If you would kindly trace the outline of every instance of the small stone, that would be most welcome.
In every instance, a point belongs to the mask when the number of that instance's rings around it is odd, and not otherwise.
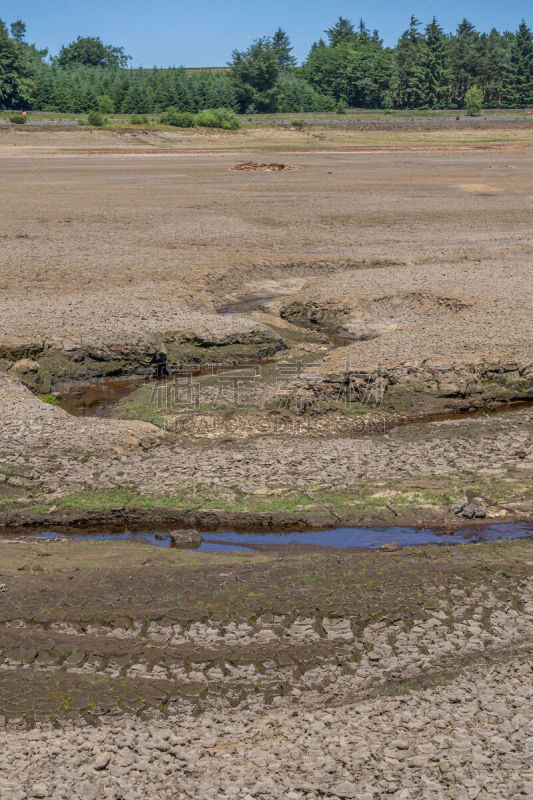
[[[179,530],[171,531],[169,535],[171,540],[171,547],[196,548],[200,547],[202,540],[201,534],[197,531],[193,529],[189,529],[185,530]]]
[[[379,550],[385,552],[392,552],[396,551],[400,549],[397,543],[393,541],[385,543],[379,547]]]
[[[335,796],[341,798],[355,798],[357,795],[357,787],[352,783],[348,781],[342,781],[331,788],[330,792]]]
[[[93,769],[97,771],[101,771],[105,769],[108,765],[111,759],[111,753],[103,752],[98,754],[93,764]]]
[[[33,785],[30,791],[30,796],[36,798],[49,798],[49,792],[47,787],[43,782],[38,782]]]
[[[392,745],[401,750],[407,750],[409,747],[409,742],[407,738],[403,737],[398,738],[392,742]]]

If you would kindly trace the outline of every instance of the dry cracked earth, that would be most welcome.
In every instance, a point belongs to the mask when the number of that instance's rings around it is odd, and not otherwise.
[[[486,523],[533,521],[532,170],[527,143],[432,151],[243,153],[132,152],[134,143],[111,134],[0,134],[0,261],[0,799],[109,800],[380,798],[474,800],[533,797],[531,656],[533,621],[532,540],[417,548],[388,553],[293,547],[245,553],[196,553],[125,542],[48,542],[29,539],[30,531],[76,525],[261,529],[416,524],[451,531],[464,522],[452,508],[462,497],[482,507]],[[231,169],[237,161],[283,161],[293,169],[276,172]]]
[[[21,800],[36,798],[225,798],[519,798],[531,796],[532,715],[531,644],[533,613],[531,540],[509,544],[408,548],[398,553],[300,553],[230,557],[161,553],[148,546],[13,543],[2,545],[5,586],[0,633],[2,655],[0,702],[5,715],[0,758],[0,797]]]

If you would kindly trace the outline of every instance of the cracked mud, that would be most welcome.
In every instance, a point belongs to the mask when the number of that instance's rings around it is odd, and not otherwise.
[[[411,142],[384,152],[345,130],[341,142],[360,150],[300,152],[267,157],[252,147],[272,144],[273,132],[226,134],[208,140],[114,136],[105,132],[0,132],[0,163],[3,178],[0,301],[0,799],[129,800],[317,798],[495,800],[532,797],[532,540],[366,552],[297,549],[211,554],[160,548],[133,541],[36,543],[19,533],[77,525],[273,531],[409,524],[453,532],[470,512],[476,525],[533,521],[533,344],[531,260],[532,171],[527,130],[491,135],[488,120],[477,146],[470,131],[459,144]],[[277,148],[326,134],[278,131]],[[216,152],[169,152],[169,148],[206,148]]]

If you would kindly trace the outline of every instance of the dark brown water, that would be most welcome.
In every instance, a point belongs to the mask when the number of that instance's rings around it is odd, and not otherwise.
[[[116,378],[100,381],[90,385],[67,389],[58,396],[58,405],[72,415],[86,417],[104,417],[109,416],[116,405],[144,384],[156,378],[138,377]]]
[[[221,364],[183,364],[176,368],[168,367],[169,373],[161,376],[134,376],[101,380],[86,386],[78,386],[67,389],[58,396],[58,405],[66,411],[74,416],[105,418],[111,416],[114,409],[120,402],[144,385],[158,381],[163,386],[166,381],[172,384],[174,373],[182,378],[189,377],[204,377],[215,376],[221,373],[229,373],[234,372],[237,380],[240,370],[265,366],[272,364],[272,359],[257,359],[239,363]]]

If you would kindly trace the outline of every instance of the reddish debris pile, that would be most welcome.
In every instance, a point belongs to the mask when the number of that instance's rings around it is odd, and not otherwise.
[[[291,170],[294,168],[286,164],[274,162],[270,163],[264,163],[249,161],[251,162],[243,162],[235,164],[232,168],[232,170],[250,171],[262,171],[275,172]]]

